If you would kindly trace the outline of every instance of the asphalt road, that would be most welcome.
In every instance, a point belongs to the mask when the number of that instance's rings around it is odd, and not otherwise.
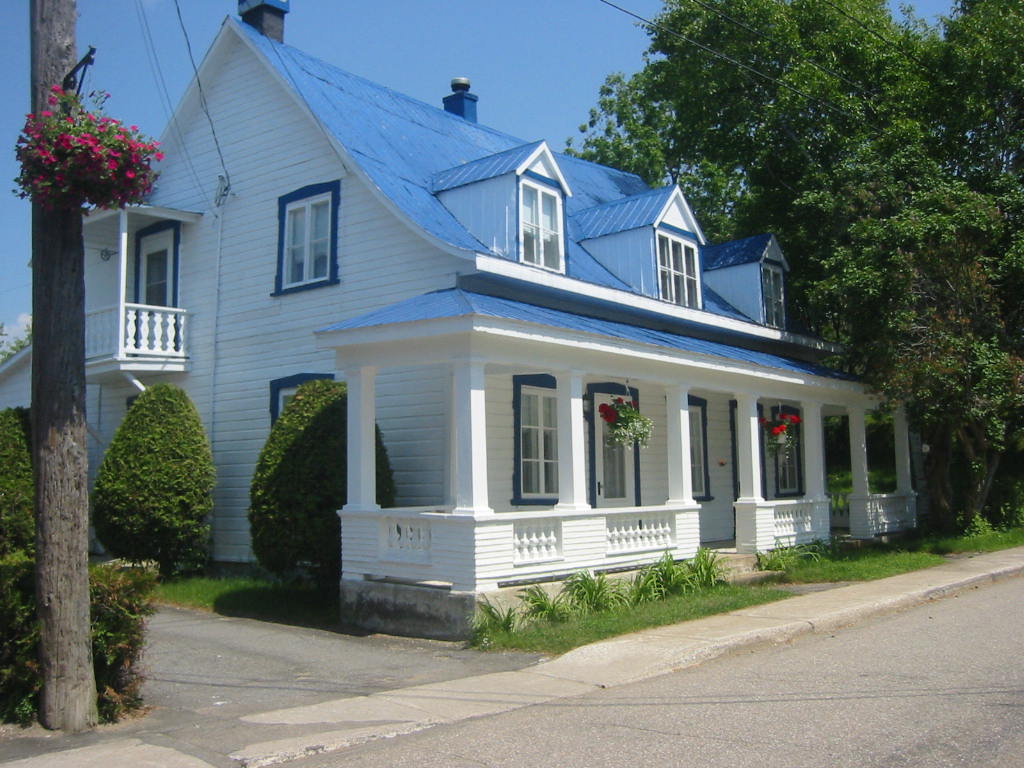
[[[1016,578],[827,635],[804,636],[791,644],[734,655],[685,671],[626,686],[425,731],[289,763],[290,768],[373,767],[459,768],[648,766],[819,767],[983,766],[994,768],[1024,766],[1024,578]]]

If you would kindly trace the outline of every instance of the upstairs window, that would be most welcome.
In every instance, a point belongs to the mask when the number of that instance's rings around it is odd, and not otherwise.
[[[279,198],[278,262],[275,295],[338,282],[337,247],[339,181],[307,186]]]
[[[662,300],[693,308],[699,308],[700,304],[696,249],[691,245],[675,238],[658,234],[658,256],[660,295]]]
[[[521,226],[522,262],[557,271],[563,271],[563,251],[561,200],[557,193],[523,181],[521,185]]]
[[[783,284],[783,273],[781,267],[771,264],[763,264],[762,269],[762,284],[765,324],[775,328],[784,328],[785,324]]]

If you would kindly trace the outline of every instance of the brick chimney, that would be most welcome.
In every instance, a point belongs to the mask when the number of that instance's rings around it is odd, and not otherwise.
[[[244,22],[257,30],[265,36],[278,42],[283,42],[284,34],[284,16],[289,10],[290,0],[238,0],[238,12]]]
[[[477,106],[478,96],[469,92],[470,88],[470,82],[468,78],[457,77],[452,79],[451,84],[452,93],[443,98],[443,106],[446,111],[459,116],[470,122],[477,123]]]

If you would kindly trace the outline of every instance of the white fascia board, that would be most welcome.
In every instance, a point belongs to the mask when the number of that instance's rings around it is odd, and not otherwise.
[[[571,295],[598,299],[628,307],[664,315],[671,318],[693,322],[711,328],[719,328],[739,332],[749,336],[770,340],[794,343],[809,348],[832,353],[840,352],[838,346],[825,341],[706,312],[676,305],[622,290],[588,283],[548,271],[541,272],[536,268],[485,254],[477,254],[476,267],[478,272],[513,278],[520,281],[559,290]]]
[[[335,349],[338,356],[366,365],[428,364],[439,361],[439,344],[463,336],[465,347],[470,337],[485,336],[493,341],[473,346],[486,362],[561,368],[577,357],[603,361],[602,368],[623,366],[607,366],[611,360],[623,361],[636,372],[636,378],[668,382],[679,379],[670,372],[682,368],[686,370],[685,379],[693,386],[732,391],[784,392],[788,397],[796,397],[793,388],[820,393],[826,391],[845,400],[871,400],[862,383],[767,367],[694,352],[686,352],[579,331],[563,330],[542,324],[472,314],[455,317],[342,330],[316,332],[318,349]],[[513,342],[524,349],[517,359],[510,358],[501,342]],[[583,369],[597,368],[580,359],[577,364]],[[659,373],[638,367],[638,363],[661,369]]]
[[[546,141],[541,141],[539,145],[530,155],[516,170],[516,175],[521,176],[541,155],[545,155],[548,161],[554,169],[556,175],[556,179],[567,197],[572,197],[572,191]]]
[[[282,87],[287,95],[295,104],[320,131],[339,157],[344,169],[358,177],[370,191],[373,196],[403,225],[412,232],[444,252],[471,261],[475,254],[438,238],[420,227],[379,188],[347,149],[319,120],[313,111],[289,81],[284,78],[266,59],[238,27],[240,23],[229,16],[225,21],[225,28],[230,29],[264,67],[270,77]],[[220,35],[210,50],[219,42]]]
[[[706,245],[707,241],[702,229],[685,196],[677,185],[676,185],[672,194],[663,207],[657,218],[655,226],[660,225],[673,204],[678,202],[684,210],[684,217],[690,225],[692,231],[697,237],[701,246]]]
[[[0,379],[6,378],[24,365],[31,362],[32,348],[31,344],[16,353],[0,364]]]
[[[136,214],[161,219],[177,221],[185,223],[193,223],[202,219],[203,213],[159,206],[140,205],[138,206],[129,206],[124,209],[129,216]],[[102,209],[88,212],[83,218],[83,223],[87,225],[100,222],[120,214],[120,209]]]

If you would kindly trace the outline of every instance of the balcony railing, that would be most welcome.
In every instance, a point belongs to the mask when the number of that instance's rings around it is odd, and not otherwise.
[[[86,313],[86,360],[109,358],[121,360],[136,359],[184,359],[186,355],[186,309],[127,303],[123,305],[110,307]],[[123,334],[118,342],[119,333]]]

